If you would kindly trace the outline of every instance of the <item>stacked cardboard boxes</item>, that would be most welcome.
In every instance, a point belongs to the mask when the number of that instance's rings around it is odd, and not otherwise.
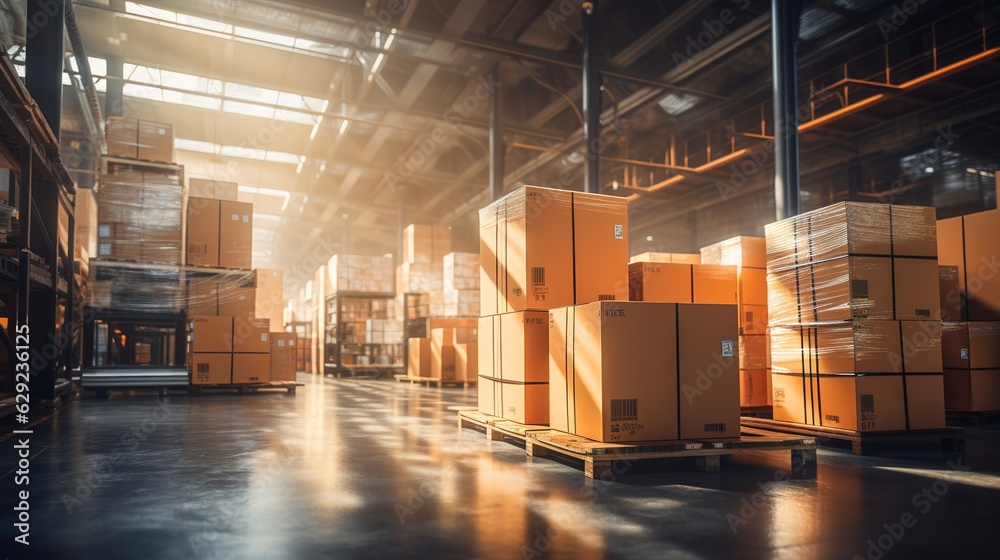
[[[259,383],[271,381],[271,339],[268,320],[226,316],[196,316],[190,319],[188,366],[192,385],[214,385]],[[287,371],[281,375],[287,376]]]
[[[329,277],[327,284],[327,294],[332,294],[346,292],[372,294],[394,294],[394,281],[393,260],[392,256],[370,256],[346,254],[344,255],[334,255],[328,262],[327,270]]]
[[[282,270],[262,269],[254,269],[255,317],[269,319],[272,328],[284,328],[283,312],[285,305],[283,279],[283,274]]]
[[[664,263],[652,261],[637,261],[628,265],[629,277],[629,300],[668,303],[697,303],[736,304],[738,300],[737,266],[717,264]]]
[[[283,332],[270,332],[270,381],[295,381],[297,369],[297,351],[298,343],[296,334]]]
[[[625,299],[627,294],[627,202],[621,198],[526,186],[480,210],[480,305],[478,361],[479,406],[482,411],[526,424],[547,424],[549,419],[548,310],[603,300]]]
[[[947,410],[961,412],[1000,411],[1000,277],[997,273],[997,250],[1000,237],[1000,210],[991,211],[938,221],[938,246],[941,265],[940,274],[940,293],[943,312],[943,355],[945,371],[945,402]]]
[[[700,249],[702,262],[707,264],[732,265],[736,267],[740,361],[740,386],[741,406],[746,407],[770,406],[771,402],[769,345],[767,338],[768,315],[767,311],[766,256],[764,237],[738,236]]]
[[[186,264],[193,266],[247,270],[252,266],[253,209],[253,204],[227,200],[221,200],[189,196],[187,206],[187,249]]]
[[[475,253],[465,253],[453,252],[446,255],[444,259],[443,279],[444,297],[444,316],[451,317],[461,316],[470,317],[478,316],[480,307],[479,274],[479,255]]]
[[[97,233],[98,237],[97,255],[99,259],[171,265],[181,265],[183,185],[179,176],[172,172],[141,172],[129,167],[109,164],[109,173],[101,175],[97,196],[98,218]]]
[[[771,342],[773,413],[776,420],[859,431],[887,431],[944,427],[944,414],[937,251],[933,208],[907,207],[846,202],[766,225],[768,308]]]
[[[107,152],[109,156],[157,162],[173,163],[174,136],[172,124],[118,117],[110,117],[107,122],[106,132],[107,142]]]
[[[371,344],[402,344],[403,340],[403,321],[392,319],[368,319],[366,322],[366,343]]]
[[[414,377],[430,378],[464,382],[472,384],[477,383],[478,360],[478,334],[476,318],[449,317],[424,318],[425,336],[411,337],[406,340],[407,356],[407,375]],[[402,321],[386,321],[387,324],[397,323],[402,330]],[[435,343],[435,332],[439,338]],[[443,346],[450,348],[442,351]]]
[[[442,317],[445,313],[444,278],[444,262],[447,255],[452,252],[451,229],[447,227],[412,224],[404,228],[402,262],[396,272],[396,293],[401,299],[404,294],[421,294],[415,301],[411,301],[411,317]]]

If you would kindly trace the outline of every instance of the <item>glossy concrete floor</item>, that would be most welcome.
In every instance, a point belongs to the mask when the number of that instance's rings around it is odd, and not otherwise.
[[[0,442],[2,553],[12,558],[112,559],[123,558],[707,558],[888,558],[995,557],[1000,545],[998,504],[1000,492],[1000,427],[970,429],[966,456],[944,455],[932,448],[861,458],[842,451],[820,450],[818,479],[772,482],[789,471],[788,453],[747,455],[723,463],[721,473],[693,473],[689,463],[660,465],[660,474],[625,474],[612,481],[586,481],[579,467],[546,459],[526,459],[523,449],[506,442],[487,442],[481,432],[458,428],[453,407],[474,404],[475,390],[424,388],[385,381],[333,380],[300,375],[305,384],[294,397],[281,393],[200,396],[172,395],[164,405],[153,395],[117,395],[105,401],[85,396],[52,418],[33,426],[30,473],[30,548],[13,543],[14,438]]]

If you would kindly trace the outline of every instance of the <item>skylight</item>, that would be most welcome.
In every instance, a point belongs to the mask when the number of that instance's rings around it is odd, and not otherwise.
[[[215,143],[179,138],[175,138],[175,149],[182,151],[188,151],[246,159],[278,163],[297,164],[305,157],[300,155],[277,151],[256,149],[247,147],[220,145]]]

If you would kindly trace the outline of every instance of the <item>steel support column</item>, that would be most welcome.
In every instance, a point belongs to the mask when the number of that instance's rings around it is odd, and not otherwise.
[[[598,193],[601,187],[600,182],[599,153],[598,148],[601,129],[600,125],[601,105],[601,90],[599,64],[600,42],[599,9],[598,0],[590,0],[582,3],[583,65],[583,104],[585,151],[585,191],[589,193]]]
[[[59,139],[61,123],[64,57],[65,0],[28,1],[27,10],[25,84],[32,97],[37,104],[53,132]]]
[[[107,56],[107,80],[105,100],[105,113],[108,117],[113,116],[124,116],[124,95],[123,91],[125,83],[123,80],[124,76],[124,57],[116,54]],[[120,13],[124,13],[126,8],[124,0],[111,0],[109,4],[110,8],[115,11]]]
[[[498,85],[493,91],[490,100],[489,129],[489,174],[490,200],[497,200],[502,196],[504,188],[504,162],[505,148],[502,135],[502,108],[501,91],[502,85]],[[499,63],[493,67],[493,74],[497,76],[497,81],[502,83],[501,67]]]
[[[804,0],[772,0],[772,29],[773,97],[775,124],[775,178],[774,182],[776,218],[780,220],[801,213],[800,192],[799,148],[797,104],[797,66],[796,45],[799,29],[799,20]]]

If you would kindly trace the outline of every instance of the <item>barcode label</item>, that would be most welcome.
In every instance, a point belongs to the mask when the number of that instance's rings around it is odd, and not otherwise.
[[[614,224],[614,238],[617,239],[623,239],[624,237],[624,229],[623,225],[618,224]]]
[[[545,286],[545,267],[532,267],[531,271],[532,279],[532,286]]]
[[[726,423],[709,423],[704,425],[704,432],[726,432]]]
[[[631,420],[634,421],[638,420],[637,399],[633,398],[630,399],[611,399],[611,422]]]
[[[874,394],[861,394],[861,413],[874,413],[875,411]]]
[[[598,297],[598,301],[611,301],[615,300],[615,295],[599,294]]]
[[[865,279],[855,279],[851,281],[851,295],[853,299],[869,299],[869,282]]]
[[[918,309],[914,311],[917,316],[926,317],[930,317],[931,315],[930,309]]]
[[[206,363],[198,363],[197,366],[197,373],[208,373],[210,372],[209,367],[210,364]]]
[[[825,415],[825,419],[836,423],[840,423],[840,420],[839,415]]]

